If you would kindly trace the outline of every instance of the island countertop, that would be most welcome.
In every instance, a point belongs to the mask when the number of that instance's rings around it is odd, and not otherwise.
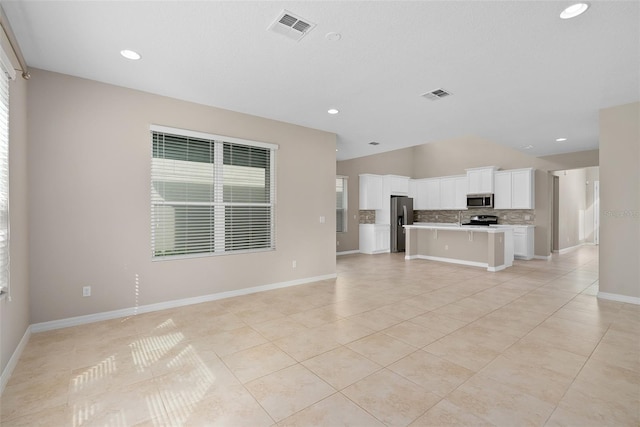
[[[475,226],[465,225],[460,225],[453,223],[415,223],[410,225],[404,225],[405,228],[410,229],[424,229],[435,230],[458,231],[470,231],[474,232],[495,233],[500,233],[504,232],[504,229],[500,229],[500,227],[491,227],[480,225]]]

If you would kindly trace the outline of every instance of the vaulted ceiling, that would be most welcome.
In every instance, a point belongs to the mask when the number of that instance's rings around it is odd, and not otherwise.
[[[29,66],[329,131],[338,134],[337,159],[345,159],[467,135],[477,136],[537,156],[598,148],[598,110],[640,100],[640,1],[592,1],[588,11],[575,19],[561,20],[558,15],[571,2],[561,1],[288,1],[49,1],[1,1]],[[298,42],[268,29],[283,10],[314,26]],[[440,87],[452,94],[434,102],[421,95]],[[121,49],[133,49],[143,56],[138,62],[120,57]],[[338,115],[327,114],[329,108],[339,109]],[[568,138],[559,144],[556,138]]]

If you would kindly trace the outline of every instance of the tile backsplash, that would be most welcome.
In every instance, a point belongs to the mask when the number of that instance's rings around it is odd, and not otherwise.
[[[457,223],[459,212],[462,212],[461,218],[461,222],[469,222],[472,215],[494,215],[498,216],[498,224],[528,225],[534,225],[535,221],[535,210],[526,209],[522,210],[508,209],[510,210],[488,209],[483,209],[466,210],[461,211],[455,210],[414,210],[414,222],[445,223]]]
[[[461,222],[469,222],[472,215],[495,215],[499,217],[498,224],[527,225],[534,225],[535,221],[535,210],[506,210],[487,209],[459,210],[414,210],[414,222],[445,223],[457,223],[459,212],[462,212],[461,218]],[[359,224],[374,224],[376,216],[374,210],[359,210]]]
[[[359,213],[359,224],[375,224],[375,210],[360,210]]]

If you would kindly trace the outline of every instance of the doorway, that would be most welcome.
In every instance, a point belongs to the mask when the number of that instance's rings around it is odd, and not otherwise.
[[[599,246],[599,229],[600,219],[599,198],[599,192],[600,194],[599,185],[599,181],[594,181],[593,207],[594,229],[594,244]]]
[[[552,229],[551,248],[551,253],[555,253],[559,251],[559,215],[560,211],[559,206],[559,197],[560,189],[559,176],[553,175],[552,176],[553,181],[552,186],[552,213],[551,218],[552,224],[551,231]]]

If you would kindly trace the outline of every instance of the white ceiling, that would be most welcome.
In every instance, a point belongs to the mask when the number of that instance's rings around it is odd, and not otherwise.
[[[201,1],[197,2],[177,1],[1,1],[29,66],[334,132],[338,135],[337,160],[341,160],[461,136],[474,135],[537,156],[598,148],[598,111],[602,108],[640,100],[640,1],[591,1],[591,8],[583,15],[571,20],[559,20],[559,12],[572,2],[557,1]],[[300,41],[295,41],[265,30],[284,8],[318,25]],[[438,87],[453,92],[452,96],[433,102],[419,95]],[[138,51],[143,59],[136,62],[124,60],[118,53],[125,48]],[[337,42],[325,39],[328,32],[339,32],[343,37]],[[331,106],[341,110],[336,116],[326,114]],[[554,142],[557,137],[569,138],[562,144]],[[381,144],[375,147],[367,144],[373,140]]]

